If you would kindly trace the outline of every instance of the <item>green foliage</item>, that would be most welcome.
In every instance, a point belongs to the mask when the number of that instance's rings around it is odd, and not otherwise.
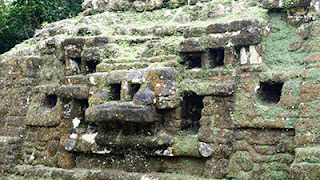
[[[24,40],[33,36],[36,28],[41,28],[42,23],[47,22],[51,22],[71,17],[75,15],[81,11],[81,4],[83,0],[16,0],[9,4],[4,0],[0,0],[0,53],[6,52],[16,44]]]

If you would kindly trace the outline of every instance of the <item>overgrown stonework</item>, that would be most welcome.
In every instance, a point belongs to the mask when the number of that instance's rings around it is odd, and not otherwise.
[[[33,178],[40,179],[206,179],[320,179],[320,34],[319,1],[304,0],[264,1],[192,0],[180,1],[176,0],[120,1],[90,0],[83,3],[84,13],[75,18],[52,23],[37,31],[35,36],[0,56],[0,84],[1,88],[0,119],[0,176],[5,179]]]

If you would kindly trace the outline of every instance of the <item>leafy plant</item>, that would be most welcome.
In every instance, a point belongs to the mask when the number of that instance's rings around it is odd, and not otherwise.
[[[41,28],[41,25],[55,21],[56,21],[74,16],[81,11],[81,4],[84,0],[16,0],[10,3],[5,0],[0,0],[0,53],[4,53],[13,47],[24,40],[29,38],[33,36],[36,28]]]

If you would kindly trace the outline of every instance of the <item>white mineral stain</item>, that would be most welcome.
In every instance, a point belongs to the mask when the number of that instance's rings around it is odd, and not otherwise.
[[[77,118],[75,118],[72,120],[73,126],[73,128],[77,128],[79,126],[80,122],[81,122],[79,118],[75,117]]]
[[[95,141],[95,137],[97,136],[98,132],[91,134],[85,134],[80,137],[82,139],[91,144],[93,144]]]
[[[90,76],[89,80],[91,84],[96,85],[95,80],[96,79],[92,76]]]

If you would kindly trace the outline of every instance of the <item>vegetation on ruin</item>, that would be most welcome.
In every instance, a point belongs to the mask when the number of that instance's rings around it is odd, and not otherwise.
[[[1,0],[0,3],[0,54],[5,52],[24,40],[30,38],[34,35],[35,29],[39,29],[43,25],[56,21],[74,16],[81,11],[81,4],[84,0],[17,0],[13,1]]]

